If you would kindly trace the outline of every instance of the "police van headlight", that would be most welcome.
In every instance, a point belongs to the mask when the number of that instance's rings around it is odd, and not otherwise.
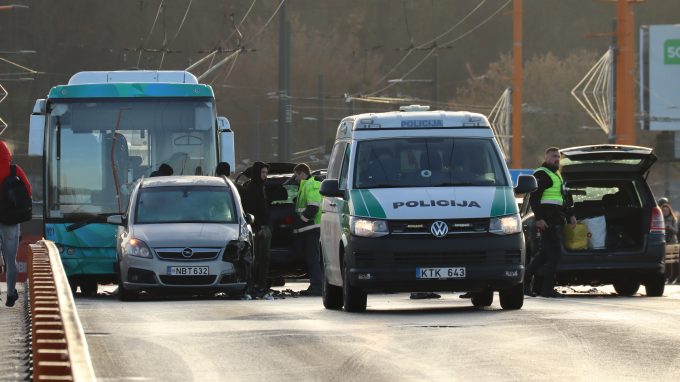
[[[350,217],[350,230],[353,235],[363,237],[378,237],[387,235],[389,232],[387,221]]]
[[[491,218],[489,226],[489,232],[500,235],[506,235],[520,233],[521,231],[521,223],[520,218],[518,214],[513,215]]]

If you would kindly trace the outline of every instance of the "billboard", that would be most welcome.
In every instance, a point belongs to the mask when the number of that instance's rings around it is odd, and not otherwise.
[[[640,98],[641,126],[644,130],[659,131],[680,131],[680,24],[678,25],[660,25],[642,26],[640,33]]]

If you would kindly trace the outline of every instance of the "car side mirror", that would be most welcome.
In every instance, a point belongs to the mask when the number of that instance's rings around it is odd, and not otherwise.
[[[107,223],[110,224],[122,226],[126,225],[126,220],[123,215],[112,215],[107,217]]]
[[[339,189],[339,183],[337,179],[327,179],[322,182],[319,191],[320,194],[327,197],[343,197],[345,192]]]
[[[514,189],[515,194],[523,194],[530,193],[536,190],[538,187],[536,179],[533,175],[519,175],[517,185]]]
[[[255,218],[252,214],[246,213],[244,217],[245,220],[247,224],[253,224],[255,220]]]

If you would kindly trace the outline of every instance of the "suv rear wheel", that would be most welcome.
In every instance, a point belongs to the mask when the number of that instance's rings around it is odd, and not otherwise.
[[[506,310],[515,310],[519,309],[523,306],[524,294],[524,287],[523,282],[519,284],[507,289],[499,291],[500,303],[501,307]]]
[[[367,294],[358,288],[350,286],[349,267],[346,261],[343,261],[343,285],[342,290],[344,309],[347,312],[362,312],[366,310],[367,300]]]
[[[614,288],[618,295],[625,296],[631,296],[637,292],[640,286],[640,282],[633,281],[629,280],[619,281],[613,284]]]
[[[474,307],[487,307],[491,305],[493,301],[493,290],[489,289],[482,290],[484,291],[474,293],[471,300]]]
[[[654,274],[649,277],[644,284],[645,286],[647,296],[652,297],[659,297],[663,295],[665,287],[665,274]]]

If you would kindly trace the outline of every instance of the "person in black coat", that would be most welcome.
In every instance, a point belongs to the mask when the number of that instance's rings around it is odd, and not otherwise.
[[[252,226],[255,235],[254,240],[255,258],[254,263],[252,286],[257,297],[266,294],[268,290],[267,278],[269,270],[271,236],[269,203],[266,196],[265,189],[265,184],[268,174],[269,165],[262,162],[255,162],[252,167],[251,179],[246,188],[244,198],[244,210],[255,217]]]

